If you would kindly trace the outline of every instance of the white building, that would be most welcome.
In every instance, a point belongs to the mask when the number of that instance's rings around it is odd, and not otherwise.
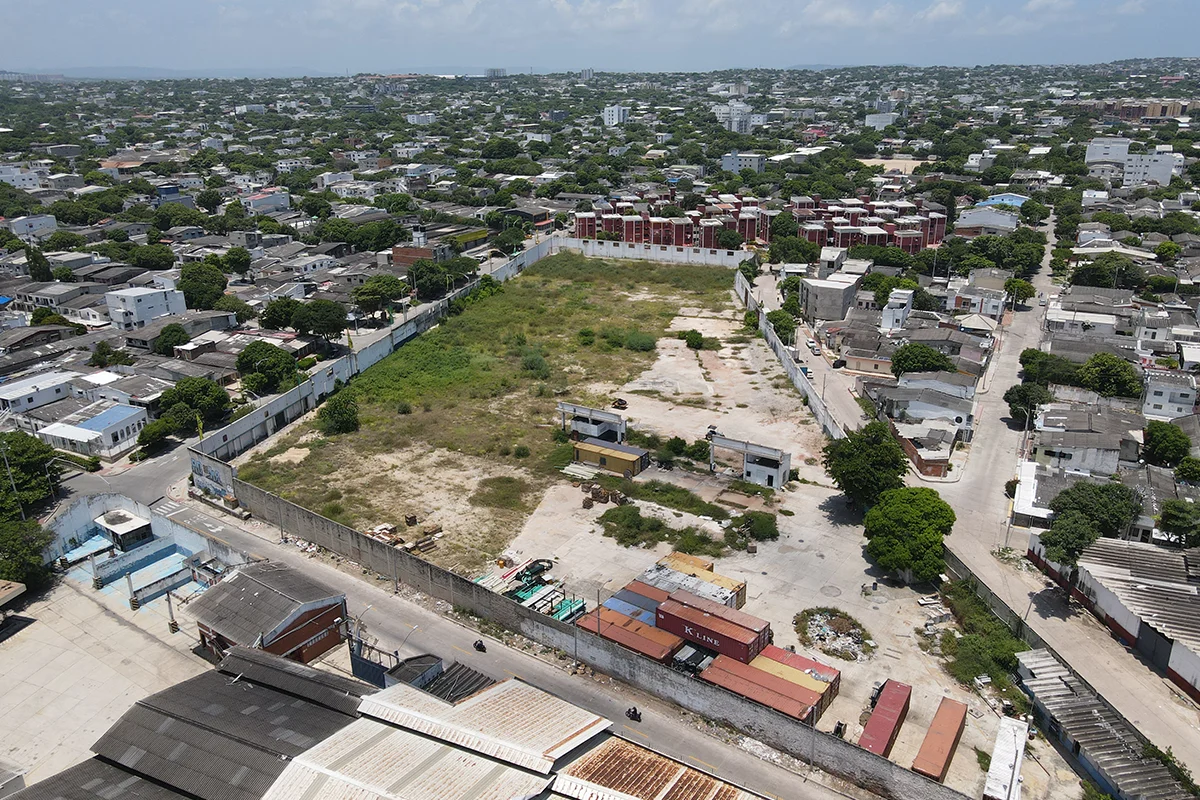
[[[240,115],[244,115],[249,113],[262,114],[266,113],[266,106],[263,104],[246,104],[244,105],[239,105],[235,107],[235,114]]]
[[[17,217],[9,221],[6,227],[16,236],[27,242],[43,239],[54,233],[57,229],[57,221],[53,215],[44,214]]]
[[[186,309],[183,292],[175,290],[148,288],[121,289],[106,293],[105,299],[109,309],[109,315],[115,327],[125,330],[143,327],[151,321],[165,316],[185,313]]]
[[[326,172],[317,176],[314,180],[315,187],[317,191],[323,191],[330,188],[333,184],[355,180],[353,174],[349,172]]]
[[[41,184],[40,176],[36,173],[31,171],[26,171],[17,166],[6,165],[0,167],[0,181],[22,190],[35,189],[40,188]]]
[[[894,124],[900,115],[891,111],[886,113],[878,113],[866,115],[864,125],[876,131],[881,131],[890,125]]]
[[[1169,421],[1180,417],[1193,415],[1197,397],[1194,376],[1185,373],[1162,370],[1146,370],[1142,412],[1147,420]]]
[[[1123,162],[1128,155],[1131,140],[1123,137],[1105,137],[1092,139],[1087,146],[1085,157],[1085,163],[1090,164],[1096,162]]]
[[[602,113],[603,123],[606,127],[612,127],[621,125],[627,122],[630,114],[630,108],[619,105],[605,106]]]
[[[280,173],[286,173],[300,169],[308,169],[311,165],[311,159],[307,157],[298,157],[294,158],[288,158],[277,161],[275,165],[276,171]]]
[[[417,125],[421,126],[434,124],[437,120],[436,114],[429,112],[413,113],[406,115],[406,122],[411,125]]]
[[[22,413],[68,397],[72,394],[71,382],[77,378],[81,377],[80,373],[70,372],[48,372],[20,380],[8,382],[0,386],[0,410]]]
[[[723,155],[721,159],[722,171],[739,172],[743,169],[750,169],[756,172],[761,172],[765,164],[766,158],[763,154],[755,153],[744,153],[734,150]]]
[[[1146,154],[1130,154],[1125,157],[1124,162],[1123,187],[1130,187],[1142,185],[1153,182],[1166,187],[1170,182],[1176,161],[1174,153],[1165,153],[1157,152]]]
[[[278,211],[288,210],[290,206],[290,194],[286,189],[278,188],[273,188],[242,198],[242,203],[246,210],[255,214],[265,214]]]
[[[87,456],[113,459],[135,447],[139,433],[148,422],[148,416],[145,408],[113,403],[109,401],[98,401],[38,431],[37,436],[54,448]]]
[[[896,331],[903,327],[912,310],[915,291],[907,289],[893,289],[890,293],[888,302],[882,312],[882,320],[881,329],[886,332]]]

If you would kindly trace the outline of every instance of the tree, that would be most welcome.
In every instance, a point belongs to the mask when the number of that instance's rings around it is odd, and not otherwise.
[[[521,148],[514,140],[502,138],[493,138],[486,142],[481,149],[481,157],[485,159],[506,159],[515,158],[521,155]]]
[[[175,254],[167,244],[153,244],[135,248],[129,257],[129,263],[136,268],[148,270],[162,270],[171,269],[175,263]]]
[[[1060,356],[1044,352],[1036,348],[1026,348],[1020,354],[1019,361],[1023,370],[1023,377],[1026,383],[1077,385],[1077,373],[1079,365]]]
[[[210,264],[200,262],[186,264],[182,267],[177,287],[184,294],[186,306],[190,309],[201,310],[211,310],[222,296],[227,285],[227,280],[220,269]]]
[[[351,432],[359,429],[358,409],[357,404],[349,391],[343,389],[336,393],[323,404],[318,412],[318,419],[325,433],[333,435]]]
[[[235,313],[237,322],[240,324],[254,318],[257,314],[253,307],[239,298],[232,295],[223,295],[213,306],[214,310],[230,312]]]
[[[1008,404],[1010,417],[1028,427],[1032,424],[1032,418],[1038,406],[1055,401],[1054,396],[1046,387],[1036,383],[1022,383],[1010,387],[1003,396],[1003,400]]]
[[[48,260],[40,250],[32,245],[27,245],[25,251],[29,275],[32,281],[45,282],[49,282],[54,280],[51,268]]]
[[[1175,477],[1178,482],[1192,484],[1200,484],[1200,459],[1188,456],[1180,461],[1175,470]]]
[[[507,255],[515,254],[524,248],[525,233],[520,227],[512,227],[504,230],[497,235],[492,241],[492,246]]]
[[[164,408],[172,408],[179,404],[184,404],[200,414],[207,422],[221,419],[229,409],[230,399],[228,392],[218,384],[210,379],[199,377],[188,377],[180,380],[172,387],[163,392],[159,405]]]
[[[317,299],[303,305],[292,316],[292,327],[299,333],[312,333],[330,341],[339,337],[346,328],[346,309],[339,302],[322,299]]]
[[[222,195],[214,189],[210,188],[206,188],[200,192],[195,197],[195,201],[198,206],[202,208],[210,214],[215,214],[222,201]]]
[[[100,341],[96,345],[87,363],[90,366],[103,368],[115,365],[130,365],[134,364],[134,358],[126,351],[113,348],[107,341]]]
[[[773,237],[769,251],[769,258],[772,263],[814,263],[820,256],[820,247],[816,243],[793,236],[787,236],[778,238]]]
[[[56,453],[52,447],[40,439],[22,432],[0,433],[0,450],[7,460],[6,479],[11,473],[12,481],[0,479],[0,517],[9,520],[20,519],[22,507],[27,508],[52,496],[58,484],[62,469],[55,460]],[[14,483],[17,489],[14,495],[13,488]]]
[[[149,454],[161,448],[174,430],[171,420],[159,418],[146,424],[139,433],[137,444],[145,454]]]
[[[254,381],[263,391],[270,392],[289,388],[296,383],[296,363],[293,357],[285,350],[267,342],[255,341],[246,347],[237,357],[236,366],[238,372],[243,378],[243,387],[248,376],[255,374],[262,376],[261,380]]]
[[[1022,221],[1030,225],[1036,225],[1049,218],[1050,214],[1049,208],[1042,204],[1034,200],[1027,200],[1020,207],[1019,214]]]
[[[291,297],[283,297],[268,302],[261,313],[259,323],[264,328],[272,330],[279,330],[292,327],[292,320],[297,310],[303,307],[303,303]]]
[[[71,283],[76,282],[76,278],[71,267],[67,266],[53,268],[52,273],[54,280],[65,283]]]
[[[867,552],[882,568],[899,572],[911,572],[913,580],[920,582],[933,580],[945,570],[943,538],[950,533],[956,519],[955,511],[932,489],[923,487],[913,488],[906,487],[885,491],[864,517],[864,533],[868,539]]]
[[[222,260],[223,265],[225,270],[232,273],[245,274],[250,270],[252,259],[251,255],[247,249],[235,246],[228,250]]]
[[[61,315],[46,307],[38,307],[32,312],[30,322],[31,326],[54,325],[59,325],[71,327],[76,333],[81,335],[86,333],[86,327],[81,324],[71,322]]]
[[[50,581],[53,573],[49,566],[44,563],[44,552],[54,540],[54,535],[45,530],[34,520],[8,520],[0,523],[0,580],[13,581],[24,584],[31,590],[41,589]]]
[[[362,285],[352,290],[352,297],[363,312],[369,314],[373,314],[381,310],[389,304],[407,294],[408,288],[404,282],[394,275],[388,274],[380,274],[370,278]]]
[[[1142,385],[1133,366],[1129,362],[1109,353],[1096,353],[1075,371],[1078,385],[1096,392],[1105,397],[1121,396],[1135,398],[1141,395]]]
[[[796,237],[799,230],[798,224],[793,214],[786,211],[777,215],[772,221],[770,227],[770,234],[772,241],[779,238],[790,237]]]
[[[1032,283],[1020,278],[1010,278],[1005,282],[1004,287],[1005,292],[1013,298],[1014,305],[1023,304],[1028,300],[1035,296],[1036,290]]]
[[[1191,548],[1200,546],[1200,508],[1194,503],[1179,499],[1170,499],[1163,502],[1161,506],[1158,527],[1172,543],[1182,548]]]
[[[200,420],[199,412],[182,401],[169,406],[163,403],[162,407],[168,409],[159,416],[159,421],[164,421],[168,423],[172,433],[186,437],[196,434],[199,428]]]
[[[718,247],[727,250],[736,250],[742,247],[745,240],[743,236],[736,231],[728,228],[723,228],[717,232],[715,239]]]
[[[1172,263],[1179,257],[1182,252],[1181,246],[1174,242],[1170,241],[1164,241],[1157,246],[1154,251],[1155,255],[1160,262],[1168,263]]]
[[[1056,515],[1049,530],[1041,535],[1040,540],[1047,560],[1065,566],[1075,566],[1080,554],[1099,538],[1099,533],[1089,517],[1078,510],[1069,510]]]
[[[868,507],[874,504],[883,492],[903,487],[903,477],[908,468],[908,461],[899,443],[893,438],[887,425],[879,420],[865,425],[861,430],[848,433],[845,438],[831,441],[823,449],[824,467],[838,488],[860,507]]]
[[[1143,449],[1143,456],[1148,463],[1162,467],[1175,467],[1190,453],[1191,443],[1190,439],[1182,429],[1167,422],[1159,421],[1149,421],[1146,427]]]
[[[897,378],[906,373],[913,372],[934,372],[943,371],[952,373],[958,371],[948,356],[928,346],[918,342],[911,342],[900,347],[893,353],[891,370]]]
[[[46,239],[45,244],[46,249],[53,251],[61,251],[72,250],[83,247],[87,244],[87,240],[84,236],[70,231],[62,230],[57,230]]]
[[[191,337],[183,326],[177,323],[172,323],[165,326],[154,342],[154,352],[160,355],[173,356],[175,347],[188,343]]]
[[[766,318],[768,322],[782,341],[786,342],[791,340],[797,328],[797,323],[791,314],[781,308],[767,313]]]
[[[1056,517],[1072,510],[1083,514],[1091,523],[1100,535],[1110,538],[1117,538],[1136,517],[1141,509],[1141,501],[1132,489],[1118,482],[1095,483],[1088,481],[1081,481],[1060,492],[1049,504]]]
[[[315,195],[311,195],[302,199],[300,203],[300,207],[302,211],[312,217],[320,219],[326,219],[330,217],[332,213],[332,206],[328,201],[321,197]]]

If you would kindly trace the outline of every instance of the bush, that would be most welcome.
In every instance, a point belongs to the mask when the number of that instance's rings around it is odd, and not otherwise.
[[[670,469],[674,466],[675,454],[670,449],[663,447],[656,452],[654,457],[659,466],[665,469]]]
[[[767,512],[755,511],[748,511],[744,515],[734,518],[725,533],[725,543],[734,549],[745,550],[749,541],[773,541],[779,538],[779,533],[776,516]]]
[[[743,328],[748,331],[758,331],[758,312],[756,311],[747,310],[743,316]]]
[[[667,451],[676,456],[681,456],[685,454],[687,447],[687,443],[682,438],[675,436],[667,440],[664,446]]]
[[[579,331],[577,335],[577,339],[580,344],[586,346],[590,346],[595,342],[596,336],[595,332],[591,328],[586,328]]]
[[[1004,491],[1006,496],[1011,499],[1015,497],[1016,490],[1019,483],[1019,479],[1013,478],[1006,481]]]
[[[674,529],[655,517],[643,517],[637,506],[625,505],[606,510],[599,519],[604,528],[604,536],[615,539],[621,546],[650,548],[662,542],[669,542],[678,552],[718,557],[726,551],[724,545],[705,534],[692,528]]]
[[[655,350],[656,346],[656,342],[655,337],[651,334],[639,331],[631,331],[625,336],[624,343],[625,348],[632,351],[641,352],[649,352]]]
[[[522,459],[526,458],[530,455],[530,451],[529,447],[523,444],[521,444],[514,447],[513,451],[513,455],[515,458]]]
[[[335,394],[323,404],[318,412],[318,419],[324,432],[333,435],[347,433],[358,430],[360,424],[358,416],[358,406],[352,395],[345,389]]]
[[[656,480],[637,482],[609,476],[601,476],[597,481],[606,488],[618,490],[630,498],[651,502],[681,511],[720,520],[727,519],[730,514],[722,507],[702,500],[698,495],[682,487]]]
[[[397,410],[400,415],[409,415],[413,413],[413,407],[411,403],[407,401],[401,401],[398,405]]]
[[[549,378],[550,374],[550,368],[543,355],[539,352],[531,350],[526,350],[522,356],[521,363],[522,369],[535,377],[543,380]]]
[[[302,370],[307,370],[315,366],[317,362],[315,358],[311,356],[299,360],[297,366]]]
[[[704,344],[704,336],[698,331],[691,329],[680,333],[679,338],[685,341],[686,346],[690,349],[699,350],[703,348]]]

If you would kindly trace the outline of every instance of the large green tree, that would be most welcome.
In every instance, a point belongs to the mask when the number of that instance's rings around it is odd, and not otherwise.
[[[359,428],[358,407],[353,395],[345,388],[336,393],[323,404],[318,412],[318,420],[325,434],[340,434],[354,431]]]
[[[22,432],[0,433],[0,451],[8,462],[6,466],[0,462],[6,471],[0,475],[0,518],[11,520],[21,518],[23,508],[28,512],[32,506],[52,496],[59,482],[61,468],[55,460],[56,453],[52,447],[40,439]]]
[[[815,262],[820,256],[820,247],[816,243],[791,235],[776,238],[773,236],[769,251],[769,260],[773,263],[787,263],[806,264]]]
[[[31,281],[45,282],[49,282],[54,280],[50,263],[41,250],[29,244],[25,249],[28,271]]]
[[[1071,509],[1056,515],[1049,530],[1039,536],[1045,556],[1048,560],[1064,566],[1075,566],[1080,554],[1098,539],[1100,534],[1093,521],[1085,514],[1077,510]]]
[[[172,387],[163,392],[160,403],[162,408],[170,408],[182,403],[195,410],[207,421],[218,420],[223,417],[230,405],[230,398],[228,392],[218,384],[210,379],[199,377],[188,377],[180,380]]]
[[[201,262],[187,263],[182,267],[177,287],[184,294],[186,306],[190,309],[201,310],[211,310],[222,296],[227,285],[227,279],[220,269],[211,264]]]
[[[830,441],[823,450],[824,466],[838,488],[857,505],[864,508],[873,505],[884,491],[903,488],[903,478],[908,468],[908,461],[900,445],[891,434],[887,425],[879,420],[868,424],[860,430],[848,433],[845,438]]]
[[[1071,511],[1078,512],[1089,520],[1099,535],[1116,539],[1133,521],[1143,507],[1141,501],[1133,490],[1121,483],[1114,481],[1099,483],[1080,481],[1058,493],[1051,501],[1049,507],[1057,517]]]
[[[1013,298],[1014,305],[1021,305],[1036,295],[1036,290],[1032,283],[1020,278],[1010,278],[1005,282],[1004,287],[1005,292]]]
[[[945,570],[943,539],[949,534],[956,520],[955,512],[933,489],[922,487],[906,487],[883,492],[864,518],[864,533],[868,539],[867,552],[882,568],[898,572],[910,572],[914,580],[920,582],[933,580]]]
[[[1167,422],[1157,421],[1149,421],[1146,426],[1142,453],[1148,463],[1163,467],[1175,467],[1190,453],[1191,440],[1182,429]]]
[[[1022,383],[1010,387],[1003,396],[1003,400],[1008,404],[1010,417],[1028,427],[1032,425],[1032,418],[1038,405],[1054,402],[1054,396],[1046,387],[1036,383]]]
[[[250,253],[246,248],[234,246],[228,250],[222,260],[225,270],[232,273],[243,274],[249,271],[252,263],[252,258]]]
[[[264,392],[272,392],[289,389],[296,384],[297,366],[294,358],[285,350],[267,342],[255,341],[246,347],[237,357],[236,366],[244,385],[251,375],[257,375],[262,377],[251,380]]]
[[[54,539],[53,534],[45,530],[34,520],[27,521],[8,519],[0,522],[0,579],[22,583],[32,590],[43,588],[51,580],[52,571],[44,562],[44,553]]]
[[[339,337],[346,328],[346,309],[339,302],[323,299],[316,299],[305,304],[292,315],[292,326],[297,332],[314,334],[330,341]]]
[[[1172,543],[1182,548],[1192,548],[1200,546],[1200,508],[1194,503],[1178,499],[1168,499],[1161,504],[1158,527]]]
[[[165,326],[155,341],[153,350],[160,355],[173,356],[175,347],[188,343],[191,337],[183,326],[177,323],[172,323]]]
[[[1135,398],[1142,394],[1142,384],[1133,365],[1121,358],[1109,353],[1096,353],[1076,370],[1076,379],[1082,387],[1096,392],[1105,397],[1117,396]]]
[[[262,327],[271,330],[280,330],[292,327],[292,320],[297,311],[303,307],[303,303],[291,297],[281,297],[267,303],[260,315],[259,322]]]
[[[916,342],[911,342],[900,347],[893,353],[891,370],[896,377],[912,372],[934,372],[943,371],[952,373],[957,371],[953,361],[946,355],[922,343]]]
[[[239,324],[243,323],[255,317],[257,313],[253,307],[243,300],[232,295],[223,295],[214,305],[214,310],[230,312],[234,313]]]

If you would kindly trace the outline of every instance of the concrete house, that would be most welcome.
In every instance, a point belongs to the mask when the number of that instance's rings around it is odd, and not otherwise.
[[[1161,370],[1147,370],[1145,374],[1142,413],[1149,420],[1168,421],[1176,418],[1188,416],[1194,413],[1197,397],[1196,381],[1193,375],[1177,371]]]

